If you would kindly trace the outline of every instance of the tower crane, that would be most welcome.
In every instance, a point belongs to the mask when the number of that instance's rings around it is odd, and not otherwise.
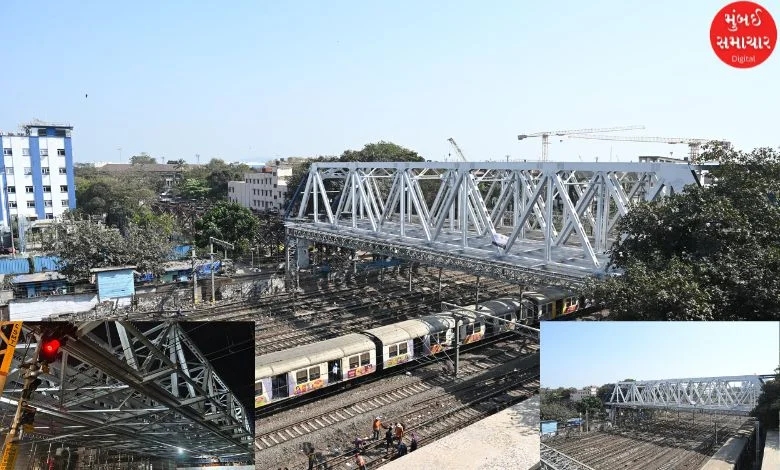
[[[460,159],[464,162],[468,162],[460,148],[457,144],[453,138],[449,138],[448,140],[451,145],[452,145]]]
[[[663,143],[672,144],[685,144],[689,146],[690,163],[696,163],[700,154],[700,148],[702,144],[715,140],[728,145],[731,142],[714,139],[682,138],[675,137],[671,138],[659,137],[654,137],[636,136],[634,137],[626,136],[590,135],[573,135],[569,138],[603,140],[619,141],[642,142]]]
[[[577,129],[573,130],[545,131],[528,134],[522,134],[518,135],[518,140],[523,140],[532,137],[542,137],[542,161],[548,161],[548,154],[549,138],[551,135],[556,136],[565,136],[583,134],[590,134],[598,132],[611,132],[629,130],[638,130],[646,128],[640,125],[639,126],[633,125],[635,126],[625,126],[606,128]]]

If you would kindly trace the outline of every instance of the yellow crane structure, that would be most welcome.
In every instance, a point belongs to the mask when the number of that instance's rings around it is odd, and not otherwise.
[[[721,142],[728,145],[730,142],[718,139],[683,138],[679,137],[673,137],[669,138],[665,137],[625,136],[591,135],[573,135],[569,138],[617,141],[642,142],[656,143],[677,144],[684,144],[689,146],[689,162],[696,163],[700,154],[700,149],[703,144],[708,142],[715,141]]]
[[[559,137],[587,134],[591,134],[599,132],[612,132],[628,130],[642,130],[646,127],[639,125],[633,125],[631,126],[624,126],[605,128],[577,129],[571,130],[545,131],[518,135],[518,140],[522,140],[534,137],[542,137],[542,161],[548,161],[549,136],[561,136]]]

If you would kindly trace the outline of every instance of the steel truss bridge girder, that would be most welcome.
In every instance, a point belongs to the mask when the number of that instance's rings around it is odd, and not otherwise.
[[[727,414],[748,415],[757,403],[763,381],[760,376],[734,376],[655,380],[616,383],[608,404],[614,407],[647,408]]]
[[[540,447],[542,469],[555,470],[594,470],[585,464],[580,462],[541,442]]]
[[[399,258],[431,266],[468,272],[477,275],[525,285],[546,285],[566,287],[577,287],[583,284],[584,278],[559,272],[546,271],[478,257],[474,255],[456,254],[441,252],[421,246],[412,245],[394,240],[374,239],[349,233],[341,233],[288,222],[286,226],[287,237],[294,240],[300,239]]]
[[[22,444],[38,443],[38,447],[48,447],[49,442],[66,442],[79,446],[117,452],[172,458],[181,457],[177,448],[182,448],[188,459],[219,456],[251,461],[252,426],[243,406],[216,373],[207,358],[175,322],[160,323],[140,329],[130,322],[97,321],[78,324],[77,334],[62,347],[62,358],[49,366],[49,372],[40,376],[42,382],[28,403],[38,409],[32,440],[23,439]],[[35,324],[25,324],[26,341],[16,347],[13,366],[0,406],[15,406],[21,392],[19,366],[30,358],[36,346]]]
[[[298,229],[307,226],[316,230],[375,240],[393,241],[399,245],[426,247],[428,252],[466,258],[470,264],[474,258],[543,272],[547,270],[577,277],[585,277],[605,268],[608,250],[616,237],[615,228],[619,219],[637,202],[654,200],[699,182],[695,174],[707,168],[700,166],[654,163],[578,163],[546,162],[512,163],[470,162],[382,163],[312,163],[297,214]]]

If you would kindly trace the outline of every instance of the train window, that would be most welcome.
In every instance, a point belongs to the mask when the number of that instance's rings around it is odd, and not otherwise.
[[[360,365],[363,366],[370,364],[370,354],[368,353],[362,353],[360,357]]]
[[[298,371],[296,374],[296,378],[297,384],[302,384],[308,381],[308,377],[307,370],[303,369],[305,370]]]
[[[256,382],[255,389],[255,394],[258,395],[262,395],[263,393],[263,386],[262,382]]]
[[[466,325],[466,336],[473,335],[475,332],[475,323],[471,323],[471,324]]]
[[[436,334],[431,334],[430,339],[432,344],[441,344],[441,333],[434,333]]]
[[[398,347],[395,345],[393,345],[389,347],[389,357],[396,357],[398,354]]]
[[[398,346],[398,353],[399,355],[406,354],[407,352],[407,343],[403,342],[405,343],[400,343]]]
[[[309,380],[312,381],[318,379],[320,376],[320,369],[319,367],[309,368]]]
[[[352,369],[357,368],[359,365],[359,358],[357,355],[349,358],[349,368]]]

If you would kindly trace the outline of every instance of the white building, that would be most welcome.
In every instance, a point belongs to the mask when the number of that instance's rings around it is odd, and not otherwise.
[[[244,174],[244,181],[228,181],[228,197],[232,202],[237,202],[243,206],[258,211],[276,210],[281,211],[285,208],[287,187],[287,180],[292,174],[292,167],[275,165],[277,166],[265,166],[255,171]]]
[[[69,209],[74,209],[76,204],[71,136],[72,126],[35,121],[21,126],[22,132],[16,133],[0,132],[0,147],[3,153],[0,162],[0,213],[2,217],[2,225],[8,227],[12,218],[23,216],[30,220],[54,219]]]
[[[570,400],[574,402],[580,402],[583,398],[593,396],[591,397],[596,397],[598,392],[598,387],[594,386],[589,386],[571,393]]]

